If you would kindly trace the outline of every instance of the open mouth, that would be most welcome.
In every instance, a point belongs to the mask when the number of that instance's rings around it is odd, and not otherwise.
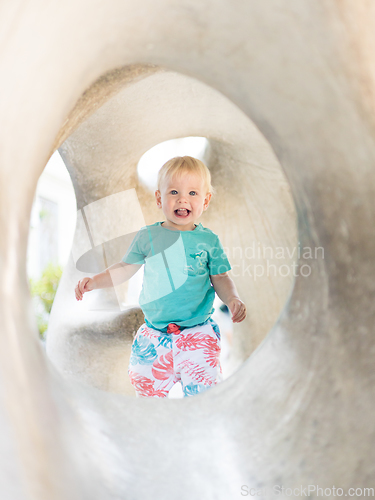
[[[188,217],[190,213],[190,210],[186,209],[178,209],[173,212],[175,213],[177,217]]]

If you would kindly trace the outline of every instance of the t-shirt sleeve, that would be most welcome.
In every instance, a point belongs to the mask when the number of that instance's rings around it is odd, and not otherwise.
[[[146,256],[144,252],[144,231],[141,229],[135,236],[127,251],[121,260],[126,263],[131,264],[138,264],[140,265],[145,263],[145,258]]]
[[[215,235],[216,237],[212,246],[209,252],[208,264],[209,270],[209,275],[214,275],[224,273],[232,269],[228,259],[223,247],[217,235]]]

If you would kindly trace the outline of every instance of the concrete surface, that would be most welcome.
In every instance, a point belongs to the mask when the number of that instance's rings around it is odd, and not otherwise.
[[[1,338],[0,365],[1,499],[30,500],[147,498],[236,498],[251,488],[269,488],[273,498],[275,485],[297,488],[309,485],[330,488],[374,487],[374,262],[375,246],[371,231],[374,224],[374,9],[373,2],[276,0],[272,2],[146,1],[34,0],[5,2],[0,6],[1,34],[0,56],[1,92],[0,205]],[[299,265],[311,265],[311,276],[296,278],[291,297],[283,286],[276,283],[270,305],[288,300],[271,331],[247,360],[231,377],[206,393],[182,400],[142,400],[93,387],[99,381],[64,372],[70,353],[65,344],[74,338],[70,305],[65,303],[74,266],[64,275],[59,300],[68,317],[61,347],[49,359],[40,346],[26,278],[26,251],[30,211],[37,181],[51,153],[61,145],[76,189],[78,209],[109,195],[122,172],[128,180],[117,188],[136,187],[135,166],[139,155],[153,144],[175,135],[176,130],[155,122],[159,99],[141,91],[153,82],[171,84],[169,96],[160,95],[178,108],[162,110],[162,117],[174,121],[185,105],[185,93],[173,84],[183,76],[197,80],[197,103],[204,84],[208,92],[205,100],[225,97],[252,121],[273,150],[290,184],[298,218],[298,239],[302,247],[324,247],[324,258],[299,258]],[[187,98],[193,109],[179,130],[183,136],[198,131],[209,138],[213,156],[207,163],[225,180],[241,179],[241,200],[231,189],[238,184],[218,184],[232,202],[207,214],[207,222],[219,228],[229,245],[246,223],[250,232],[259,227],[261,238],[269,231],[269,240],[293,246],[293,234],[273,217],[280,209],[291,215],[287,193],[282,204],[278,194],[285,184],[275,158],[272,173],[253,164],[259,152],[247,157],[248,143],[227,144],[232,129],[241,138],[232,121],[223,129],[204,113],[195,112],[194,96]],[[123,130],[133,143],[106,136],[117,128],[103,112],[123,97]],[[99,340],[112,329],[108,314],[116,314],[116,332],[128,327],[127,315],[137,322],[135,312],[101,312],[105,330],[93,332]],[[272,185],[272,174],[276,178],[266,206],[251,189],[250,178],[266,189]],[[111,163],[126,153],[127,164],[104,165],[108,144]],[[258,319],[258,339],[243,348],[250,352],[267,326]],[[97,147],[97,161],[90,166],[88,147]],[[140,196],[141,205],[147,205],[148,193]],[[254,285],[238,283],[243,292]],[[59,315],[56,302],[55,327],[57,332]],[[83,344],[85,357],[93,344]],[[260,208],[253,223],[247,219]],[[102,298],[113,305],[113,295]],[[241,216],[237,206],[247,207]],[[271,307],[271,316],[275,319],[276,307]]]

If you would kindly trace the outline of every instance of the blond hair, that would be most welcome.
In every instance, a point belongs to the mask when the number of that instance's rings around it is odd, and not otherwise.
[[[189,156],[184,156],[182,157],[178,156],[167,161],[161,168],[158,174],[158,190],[160,190],[161,185],[168,179],[169,179],[176,175],[180,176],[185,173],[196,173],[203,179],[206,189],[206,193],[214,194],[214,189],[211,184],[211,175],[209,170],[205,164],[199,159]]]

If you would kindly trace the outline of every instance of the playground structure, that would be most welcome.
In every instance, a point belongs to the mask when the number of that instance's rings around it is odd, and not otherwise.
[[[373,488],[374,438],[374,310],[375,240],[372,236],[375,192],[374,74],[375,16],[371,2],[298,1],[215,3],[192,1],[63,1],[5,2],[0,8],[2,39],[0,53],[2,88],[0,110],[3,125],[0,153],[0,191],[1,347],[0,351],[1,499],[37,500],[140,498],[236,498],[249,489],[314,485],[325,488]],[[30,211],[37,181],[53,150],[60,150],[74,183],[79,213],[112,196],[134,190],[146,223],[153,222],[159,214],[150,207],[152,196],[137,180],[136,165],[145,150],[167,139],[196,135],[208,138],[210,146],[207,161],[217,193],[202,222],[221,234],[226,248],[243,248],[243,255],[233,255],[233,264],[241,265],[253,240],[268,246],[288,249],[288,258],[274,265],[309,265],[310,275],[261,277],[256,281],[242,271],[235,281],[250,313],[247,322],[237,328],[232,376],[207,392],[184,400],[136,400],[126,384],[126,358],[133,329],[142,321],[138,310],[119,311],[113,289],[97,295],[97,303],[83,313],[74,302],[73,284],[83,273],[77,269],[77,251],[85,229],[78,224],[72,258],[63,275],[54,305],[46,354],[40,345],[26,277],[26,252]],[[325,250],[312,258],[292,252],[296,247]],[[115,217],[108,222],[109,234],[114,234],[120,223]],[[97,229],[102,221],[94,216],[91,222]],[[113,260],[121,249],[113,243]]]

